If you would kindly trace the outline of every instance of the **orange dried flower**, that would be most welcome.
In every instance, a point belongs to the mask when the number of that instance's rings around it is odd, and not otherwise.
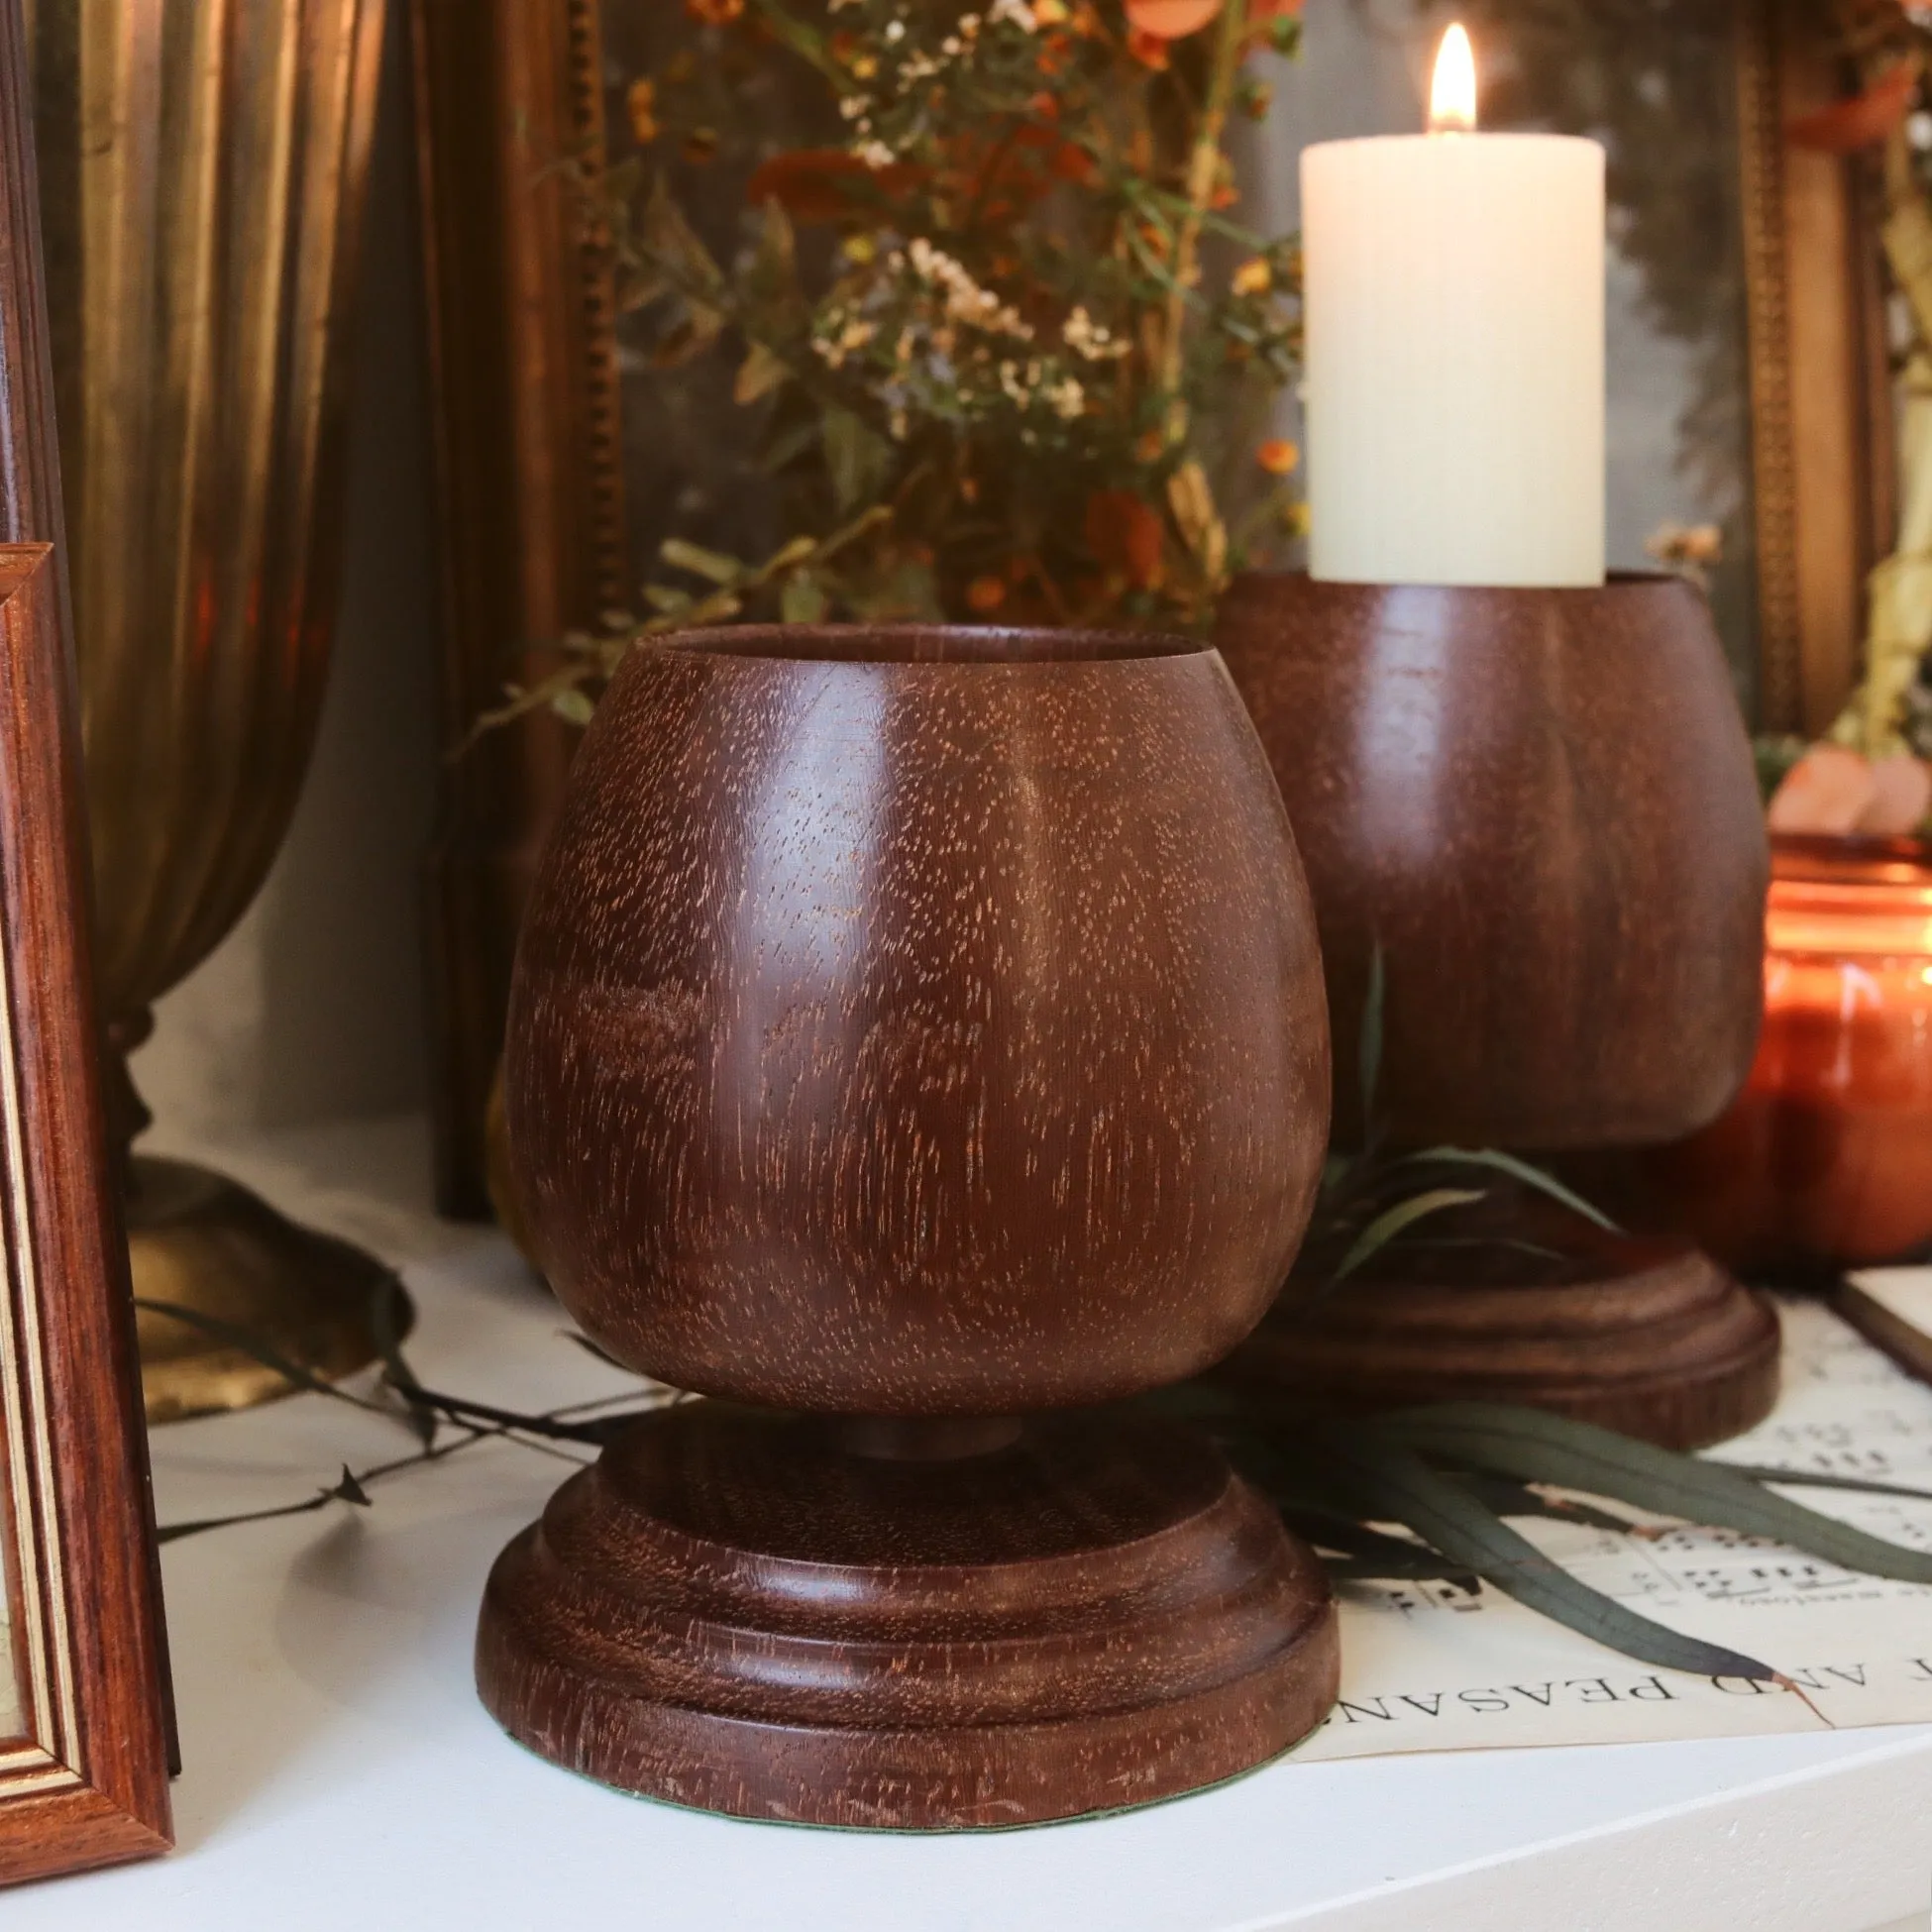
[[[1167,40],[1148,33],[1136,27],[1129,27],[1127,49],[1132,57],[1153,71],[1166,71],[1170,64]]]
[[[1153,589],[1162,580],[1165,531],[1160,514],[1142,498],[1127,490],[1102,490],[1089,497],[1084,517],[1087,546],[1102,567],[1139,589]]]
[[[687,14],[695,20],[707,25],[728,25],[741,18],[745,9],[745,0],[685,0]]]
[[[1277,438],[1263,441],[1255,450],[1255,459],[1260,468],[1271,476],[1286,477],[1298,467],[1300,460],[1300,450],[1292,441]]]
[[[1199,32],[1217,18],[1222,9],[1222,0],[1127,0],[1126,12],[1131,30],[1165,42],[1185,38]]]
[[[967,603],[974,612],[984,615],[998,610],[1007,599],[1007,586],[1001,578],[989,575],[975,579],[968,587],[966,594]]]
[[[626,93],[626,113],[633,136],[640,145],[648,145],[658,138],[660,127],[656,117],[656,91],[654,79],[642,78],[633,82]]]
[[[1231,285],[1235,296],[1247,296],[1265,293],[1271,288],[1273,280],[1272,268],[1266,260],[1257,256],[1241,264],[1234,273]]]

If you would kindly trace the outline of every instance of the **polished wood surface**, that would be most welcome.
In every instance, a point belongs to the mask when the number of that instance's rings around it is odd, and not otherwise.
[[[1565,1229],[1517,1199],[1499,1208],[1509,1234],[1568,1250],[1558,1264],[1503,1250],[1425,1250],[1366,1268],[1361,1278],[1300,1294],[1292,1287],[1261,1329],[1226,1366],[1228,1378],[1318,1404],[1369,1412],[1457,1399],[1509,1402],[1547,1409],[1674,1449],[1698,1449],[1739,1435],[1771,1414],[1779,1390],[1779,1330],[1771,1308],[1704,1255],[1681,1241],[1614,1237],[1572,1222]]]
[[[1336,1696],[1340,1655],[1328,1583],[1313,1556],[1287,1540],[1274,1511],[1198,1439],[1161,1426],[1078,1416],[1037,1423],[1004,1450],[926,1462],[849,1453],[828,1426],[693,1404],[646,1421],[556,1496],[543,1521],[507,1549],[490,1578],[478,1653],[483,1700],[514,1735],[547,1757],[628,1790],[741,1816],[824,1825],[936,1829],[1010,1826],[1141,1804],[1220,1780],[1273,1757],[1319,1725]]]
[[[637,1370],[709,1395],[817,1414],[798,1426],[708,1407],[642,1426],[498,1563],[479,1635],[480,1687],[501,1722],[547,1756],[622,1786],[747,1815],[920,1828],[1016,1823],[1116,1808],[1222,1778],[1271,1756],[1317,1723],[1335,1691],[1333,1617],[1308,1557],[1204,1443],[1104,1416],[1023,1425],[1024,1413],[1100,1403],[1184,1378],[1226,1355],[1259,1320],[1304,1234],[1326,1143],[1330,1056],[1313,915],[1277,790],[1222,663],[1201,644],[1136,636],[928,629],[710,632],[629,660],[588,733],[523,934],[511,1004],[506,1102],[518,1193],[557,1292],[597,1343]]]
[[[88,925],[88,867],[68,613],[59,549],[62,524],[38,233],[37,181],[25,91],[28,69],[19,0],[0,0],[0,1181],[8,1200],[5,1277],[0,1277],[0,1404],[27,1454],[0,1461],[13,1666],[29,1733],[0,1751],[0,1881],[16,1881],[160,1853],[170,1841],[163,1643],[124,1244],[118,1225],[100,1094]]]
[[[1758,1032],[1768,847],[1748,743],[1703,597],[1673,578],[1617,580],[1600,592],[1334,586],[1287,575],[1240,578],[1225,602],[1217,638],[1253,716],[1288,805],[1317,905],[1337,1040],[1339,1132],[1359,1133],[1355,1045],[1378,943],[1388,971],[1381,1110],[1397,1141],[1553,1149],[1664,1141],[1712,1121],[1745,1081]]]
[[[742,631],[634,656],[611,688],[590,732],[530,910],[513,994],[506,1101],[517,1179],[550,1279],[567,1308],[620,1360],[682,1388],[781,1406],[899,1415],[1008,1413],[1099,1401],[1179,1380],[1225,1355],[1258,1321],[1305,1232],[1326,1143],[1328,1038],[1313,922],[1279,799],[1224,667],[1200,645],[1069,633]]]

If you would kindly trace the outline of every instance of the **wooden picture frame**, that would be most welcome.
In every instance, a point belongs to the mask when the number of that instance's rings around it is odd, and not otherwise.
[[[0,1287],[0,1562],[7,1612],[0,1639],[0,1884],[159,1854],[170,1845],[165,1663],[127,1261],[106,1150],[87,941],[89,892],[46,323],[20,0],[0,0],[0,1222],[6,1244]]]
[[[421,177],[425,212],[445,612],[441,704],[446,741],[460,743],[511,676],[536,674],[529,647],[629,602],[615,324],[608,265],[581,232],[555,159],[575,156],[594,169],[602,154],[605,75],[598,0],[413,0]],[[1845,90],[1847,78],[1807,0],[1734,0],[1752,391],[1763,726],[1775,730],[1821,731],[1856,679],[1866,575],[1887,547],[1894,514],[1888,382],[1878,251],[1863,163],[1794,152],[1783,137],[1790,119]],[[574,733],[543,715],[493,734],[449,767],[429,881],[440,1203],[452,1214],[486,1214],[482,1127],[497,1054],[517,920],[537,852],[564,782]]]

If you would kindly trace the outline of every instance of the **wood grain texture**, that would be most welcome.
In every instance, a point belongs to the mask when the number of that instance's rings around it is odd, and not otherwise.
[[[1026,1425],[997,1419],[1118,1398],[1187,1376],[1225,1355],[1258,1321],[1304,1234],[1327,1138],[1329,1041],[1312,912],[1277,790],[1220,659],[1188,641],[1062,632],[772,629],[697,635],[628,660],[589,730],[525,924],[511,1004],[506,1099],[516,1179],[547,1273],[588,1332],[622,1361],[683,1388],[818,1415],[797,1423],[703,1405],[641,1426],[500,1559],[480,1627],[479,1685],[501,1722],[544,1755],[624,1787],[742,1815],[918,1829],[1015,1824],[1139,1803],[1231,1775],[1276,1753],[1317,1723],[1336,1690],[1333,1620],[1311,1559],[1205,1444],[1104,1415]]]
[[[1858,1287],[1855,1282],[1843,1280],[1831,1296],[1831,1306],[1848,1323],[1918,1380],[1932,1383],[1932,1333],[1910,1322]]]
[[[14,1650],[31,1734],[0,1755],[0,1882],[28,1879],[157,1853],[170,1842],[163,1647],[124,1244],[117,1222],[99,1089],[87,916],[88,877],[68,613],[58,548],[62,530],[20,0],[0,0],[0,951],[4,965],[0,1078],[7,1257],[0,1322],[0,1400],[26,1453],[6,1458]]]
[[[1305,1300],[1290,1293],[1224,1370],[1230,1379],[1344,1410],[1376,1411],[1453,1400],[1500,1401],[1542,1408],[1678,1449],[1705,1447],[1741,1434],[1771,1414],[1779,1389],[1780,1331],[1771,1305],[1681,1241],[1610,1237],[1589,1229],[1561,1231],[1513,1202],[1511,1232],[1569,1249],[1564,1262],[1498,1263],[1493,1251],[1471,1266],[1466,1251],[1426,1251]]]
[[[541,1522],[503,1553],[489,1583],[479,1640],[479,1677],[485,1703],[516,1737],[550,1759],[628,1790],[737,1816],[892,1830],[1007,1827],[1145,1803],[1227,1778],[1277,1755],[1319,1724],[1337,1693],[1339,1655],[1334,1608],[1320,1564],[1285,1536],[1276,1513],[1199,1440],[1161,1425],[1082,1416],[1031,1424],[1020,1442],[995,1453],[920,1463],[845,1453],[828,1426],[696,1404],[645,1421],[559,1493]]]
[[[1326,1141],[1328,1038],[1313,919],[1279,799],[1224,667],[1202,646],[1141,638],[935,631],[723,633],[632,657],[587,736],[524,929],[513,996],[507,1092],[513,1157],[546,1272],[585,1330],[627,1364],[684,1388],[755,1402],[857,1414],[1009,1414],[1105,1400],[1182,1379],[1227,1354],[1259,1319],[1305,1233]]]
[[[1337,1039],[1339,1133],[1359,1134],[1355,1044],[1377,943],[1387,960],[1386,1046],[1378,1105],[1397,1141],[1547,1149],[1643,1144],[1681,1135],[1715,1118],[1746,1080],[1758,1032],[1769,855],[1750,750],[1704,599],[1676,579],[1624,579],[1600,591],[1360,587],[1255,575],[1236,581],[1223,606],[1218,640],[1254,718],[1294,823],[1317,907]]]

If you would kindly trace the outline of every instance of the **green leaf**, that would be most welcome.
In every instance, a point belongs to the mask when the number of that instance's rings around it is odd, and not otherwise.
[[[594,702],[581,687],[558,692],[551,701],[551,708],[554,714],[568,724],[581,728],[587,727],[594,715]]]
[[[1420,1542],[1385,1534],[1327,1511],[1287,1503],[1280,1511],[1288,1528],[1322,1552],[1337,1552],[1352,1560],[1342,1564],[1325,1556],[1323,1559],[1332,1576],[1361,1581],[1435,1580],[1454,1583],[1474,1593],[1480,1580]]]
[[[788,580],[781,592],[781,613],[785,622],[796,624],[817,624],[823,622],[829,607],[829,599],[822,586],[809,575],[801,573]]]
[[[1445,1146],[1410,1155],[1397,1165],[1437,1164],[1450,1166],[1477,1166],[1497,1170],[1548,1196],[1599,1228],[1614,1234],[1623,1232],[1614,1221],[1546,1171],[1507,1153],[1491,1149],[1472,1150]]]
[[[660,556],[665,563],[725,588],[735,586],[745,575],[744,567],[738,560],[678,538],[670,538],[661,543]]]
[[[1456,1207],[1470,1205],[1485,1199],[1483,1192],[1449,1188],[1432,1190],[1398,1203],[1373,1220],[1360,1234],[1333,1277],[1338,1281],[1347,1278],[1376,1253],[1421,1220]]]
[[[797,307],[801,300],[795,232],[790,217],[777,198],[768,198],[761,211],[759,239],[743,280],[747,295],[763,309],[782,314]]]
[[[1778,1496],[1755,1478],[1717,1462],[1685,1456],[1576,1421],[1510,1405],[1456,1402],[1380,1418],[1377,1427],[1387,1438],[1436,1458],[1453,1458],[1467,1466],[1581,1490],[1695,1524],[1766,1538],[1851,1570],[1900,1581],[1932,1584],[1932,1552],[1916,1551],[1865,1533]]]
[[[658,338],[651,351],[651,363],[659,370],[672,370],[686,366],[709,349],[722,332],[726,319],[722,311],[697,301],[687,301],[683,318]]]
[[[645,585],[643,594],[656,613],[667,616],[680,616],[691,609],[694,600],[689,592],[665,586]]]
[[[726,280],[712,256],[687,220],[664,174],[657,177],[643,214],[640,240],[649,257],[692,298],[722,295]]]
[[[1932,1501],[1932,1491],[1868,1480],[1862,1478],[1784,1469],[1772,1466],[1736,1463],[1724,1458],[1714,1458],[1724,1467],[1762,1482],[1837,1490],[1865,1494]]]
[[[822,420],[821,437],[837,511],[841,516],[876,497],[885,481],[892,462],[891,448],[850,411],[834,407],[826,409]]]
[[[791,376],[786,363],[761,344],[754,343],[736,375],[733,390],[733,400],[742,407],[752,404],[778,389]]]
[[[1777,1671],[1741,1654],[1685,1636],[1638,1615],[1572,1576],[1507,1525],[1477,1497],[1434,1469],[1402,1444],[1386,1439],[1378,1425],[1323,1428],[1316,1439],[1320,1447],[1377,1499],[1379,1515],[1408,1527],[1439,1553],[1532,1609],[1626,1656],[1657,1666],[1710,1676],[1735,1676],[1754,1681],[1777,1681]]]

